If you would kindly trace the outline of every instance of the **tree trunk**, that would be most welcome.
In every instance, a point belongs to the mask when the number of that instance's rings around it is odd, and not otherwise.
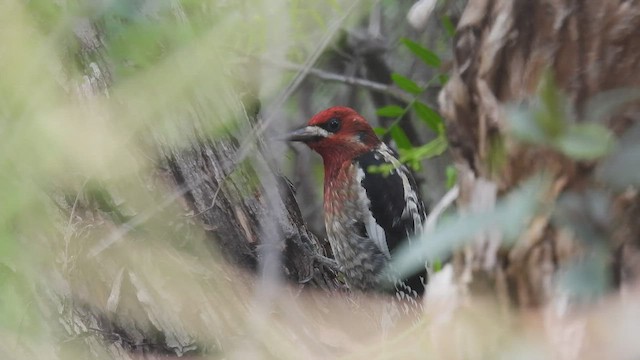
[[[605,208],[608,215],[604,224],[586,211],[577,213],[583,226],[600,226],[611,252],[609,259],[613,279],[629,279],[637,274],[637,262],[632,259],[640,234],[637,224],[639,199],[636,190],[611,191],[596,175],[603,161],[577,161],[545,146],[526,144],[511,135],[509,114],[504,106],[534,97],[544,73],[549,69],[559,88],[565,92],[580,121],[587,116],[589,100],[603,91],[640,86],[640,4],[636,1],[603,0],[599,1],[559,0],[538,1],[516,0],[470,0],[459,22],[455,41],[454,68],[450,81],[440,95],[441,110],[448,123],[447,130],[458,170],[461,193],[459,203],[464,208],[473,208],[483,196],[498,196],[512,189],[534,174],[544,172],[552,177],[553,186],[548,195],[552,202],[563,196],[576,195],[585,210],[590,195],[603,192],[609,195]],[[521,306],[538,305],[548,300],[553,290],[553,277],[557,270],[586,252],[582,235],[569,231],[548,217],[536,218],[511,249],[503,251],[483,241],[456,255],[457,271],[473,286],[497,290],[501,297]],[[628,105],[621,111],[596,119],[621,136],[640,119],[637,106]]]
[[[282,254],[282,272],[290,280],[300,284],[307,284],[331,290],[336,288],[335,272],[322,261],[325,255],[323,244],[307,229],[294,196],[293,188],[287,179],[276,173],[274,164],[263,152],[271,150],[259,139],[255,140],[260,144],[245,159],[240,159],[242,151],[239,140],[232,133],[214,141],[195,142],[187,149],[171,147],[161,142],[157,145],[166,160],[177,189],[184,189],[184,196],[191,210],[201,218],[204,227],[215,246],[214,251],[221,251],[231,263],[254,271],[258,270],[264,250],[274,245]],[[269,245],[263,226],[264,222],[273,222],[278,225],[275,243]],[[259,116],[257,111],[245,120],[253,127]],[[198,134],[194,132],[194,138],[199,138]],[[273,192],[272,197],[267,196],[269,192]],[[250,109],[251,103],[244,106]],[[250,165],[241,165],[247,161]]]

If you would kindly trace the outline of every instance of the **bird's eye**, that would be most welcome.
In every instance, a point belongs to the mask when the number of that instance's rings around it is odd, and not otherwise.
[[[340,128],[340,120],[336,118],[331,118],[333,119],[330,119],[326,126],[327,131],[334,133],[338,131]]]

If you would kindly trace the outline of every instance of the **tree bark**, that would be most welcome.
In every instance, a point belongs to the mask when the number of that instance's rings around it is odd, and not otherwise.
[[[599,1],[559,0],[537,1],[515,0],[470,0],[458,24],[455,41],[454,67],[450,81],[440,95],[441,110],[447,121],[447,131],[459,173],[461,193],[459,203],[464,208],[470,208],[482,192],[499,196],[513,188],[532,175],[544,171],[553,177],[553,188],[548,195],[550,202],[565,194],[577,194],[581,198],[595,191],[611,191],[596,177],[596,169],[601,162],[573,160],[546,147],[523,144],[510,134],[505,105],[533,97],[544,73],[549,69],[559,86],[567,95],[580,120],[584,117],[588,100],[602,91],[640,86],[640,40],[640,4],[636,1],[603,0]],[[478,244],[456,255],[458,274],[473,274],[466,279],[474,286],[489,287],[513,303],[523,306],[539,305],[548,300],[553,290],[553,277],[559,268],[584,253],[580,235],[565,231],[548,217],[535,219],[509,250]],[[611,216],[603,230],[611,248],[612,277],[629,279],[637,274],[637,261],[632,261],[630,256],[640,237],[637,225],[628,219],[639,217],[637,191],[616,191],[606,206]],[[637,103],[614,115],[599,120],[619,135],[640,119]],[[496,165],[494,153],[503,147],[506,151],[504,162]],[[584,227],[599,221],[586,215],[583,219]],[[620,258],[615,253],[625,253]]]
[[[177,189],[185,189],[184,196],[191,210],[202,219],[203,226],[216,246],[214,251],[221,251],[230,262],[250,270],[258,271],[261,255],[260,249],[265,247],[263,223],[267,221],[275,221],[281,238],[275,243],[282,253],[282,270],[288,279],[300,284],[308,284],[327,289],[336,289],[334,270],[323,265],[324,248],[320,240],[307,229],[294,196],[294,190],[288,180],[277,173],[275,165],[264,153],[270,149],[260,138],[256,139],[259,144],[246,159],[240,159],[240,142],[232,133],[214,141],[194,142],[189,149],[171,147],[161,142],[157,145],[166,160]],[[243,120],[254,126],[259,116],[257,111]],[[267,191],[274,191],[278,196],[268,200]],[[274,182],[267,182],[266,178],[272,178]],[[241,165],[248,160],[250,165]],[[252,104],[246,104],[246,108],[251,108]],[[200,137],[194,132],[194,138]]]

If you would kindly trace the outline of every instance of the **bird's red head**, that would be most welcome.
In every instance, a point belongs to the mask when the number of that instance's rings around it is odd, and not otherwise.
[[[371,150],[381,143],[375,134],[372,128],[362,116],[351,108],[336,106],[322,111],[313,116],[306,127],[293,132],[288,135],[288,140],[303,142],[322,156],[326,167],[339,165]]]

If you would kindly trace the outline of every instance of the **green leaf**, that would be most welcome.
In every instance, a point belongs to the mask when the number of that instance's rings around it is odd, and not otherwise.
[[[533,109],[522,106],[511,106],[506,109],[510,123],[510,129],[513,135],[522,140],[534,143],[550,146],[570,157],[577,160],[592,160],[600,158],[608,154],[612,149],[614,142],[613,134],[605,127],[597,123],[583,123],[568,125],[564,116],[558,115],[562,106],[557,99],[550,100],[552,94],[560,94],[551,89],[547,89],[545,95],[547,104],[546,109]]]
[[[584,256],[575,259],[562,267],[557,276],[557,283],[569,297],[571,303],[584,302],[595,302],[602,299],[612,285],[611,279],[609,273],[610,262],[608,252],[604,250],[600,249],[596,251],[589,252]]]
[[[551,71],[547,70],[541,78],[536,98],[532,102],[525,104],[512,105],[507,108],[507,112],[511,127],[509,128],[513,134],[521,139],[529,142],[548,145],[557,142],[559,138],[564,136],[571,124],[576,122],[576,117],[572,107],[565,94],[557,87]]]
[[[441,86],[445,86],[448,82],[450,77],[449,76],[448,74],[439,74],[438,76],[438,80]]]
[[[418,163],[423,160],[436,156],[440,155],[448,148],[448,144],[444,136],[438,136],[437,138],[421,146],[417,147],[413,147],[406,149],[399,148],[401,162],[405,163],[414,164]]]
[[[506,112],[510,127],[510,131],[513,135],[521,140],[536,143],[543,144],[547,142],[547,139],[544,132],[535,118],[532,109],[524,105],[511,105],[506,107]]]
[[[403,90],[415,95],[422,93],[422,88],[413,81],[401,75],[396,73],[391,73],[391,77],[393,81],[397,86]]]
[[[435,53],[431,51],[419,44],[407,38],[402,38],[400,41],[412,52],[422,60],[426,64],[433,67],[439,68],[441,64],[441,60]]]
[[[386,134],[387,133],[387,129],[383,127],[374,127],[373,129],[375,134],[379,136],[382,136]]]
[[[448,36],[452,38],[455,36],[456,30],[455,26],[452,21],[449,15],[443,15],[441,18],[441,23],[446,32]]]
[[[600,158],[608,154],[611,150],[613,146],[613,135],[607,128],[602,125],[594,123],[583,123],[570,126],[565,133],[554,142],[554,146],[571,158],[579,160],[592,160]]]
[[[425,122],[431,129],[439,135],[444,134],[444,121],[438,113],[422,102],[417,101],[412,105],[415,111],[419,118]]]
[[[508,159],[508,153],[503,135],[497,133],[493,133],[488,136],[488,150],[487,163],[489,171],[493,175],[497,175],[501,173]]]
[[[412,148],[412,145],[410,141],[405,133],[403,129],[396,125],[393,125],[390,129],[390,133],[392,137],[392,138],[396,143],[399,149],[408,149]]]
[[[640,89],[632,88],[621,88],[600,93],[590,98],[585,105],[585,122],[601,122],[613,115],[622,107],[633,101],[640,99]]]
[[[621,149],[605,160],[603,164],[598,169],[598,177],[607,184],[618,190],[622,191],[628,188],[629,186],[640,187],[640,162],[640,144]]]
[[[553,139],[562,134],[566,129],[566,125],[569,119],[567,108],[569,103],[566,97],[558,88],[556,84],[552,71],[548,69],[542,77],[539,88],[538,95],[541,101],[541,108],[534,112],[534,117],[548,139]]]
[[[586,192],[576,191],[564,191],[556,201],[553,208],[552,219],[555,226],[569,229],[576,239],[584,245],[588,247],[598,247],[607,245],[609,235],[608,230],[601,226],[601,224],[610,224],[614,222],[610,209],[610,204],[613,202],[612,195],[608,190],[593,188]]]
[[[435,259],[433,262],[432,269],[434,273],[441,271],[443,266],[442,261],[441,259]]]
[[[618,141],[618,145],[613,153],[601,162],[596,171],[598,179],[617,190],[622,191],[630,186],[640,186],[640,156],[640,122],[626,131]]]
[[[389,163],[383,163],[379,165],[369,165],[366,170],[368,173],[375,174],[379,174],[383,175],[383,177],[389,176],[394,169],[395,171],[395,168],[393,164]]]
[[[405,109],[399,106],[395,105],[390,105],[378,109],[376,112],[377,115],[383,117],[395,118],[403,116],[405,112]]]
[[[449,189],[453,188],[453,187],[457,182],[457,169],[453,166],[451,165],[447,166],[445,173],[446,175],[446,188]]]

